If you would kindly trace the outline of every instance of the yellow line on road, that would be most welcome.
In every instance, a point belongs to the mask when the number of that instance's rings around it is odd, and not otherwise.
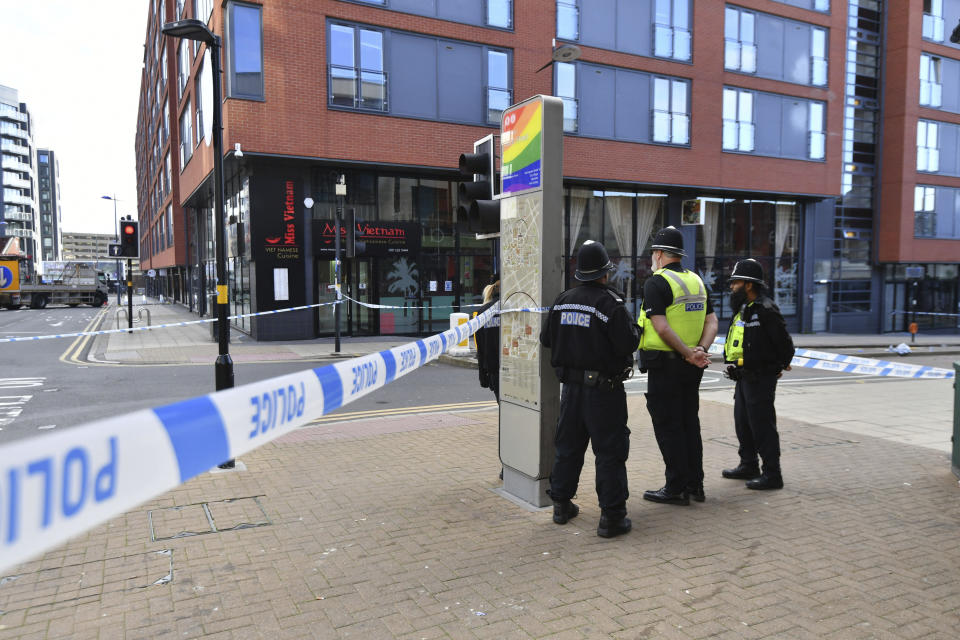
[[[333,414],[316,419],[307,424],[318,424],[381,417],[392,417],[422,413],[429,413],[443,411],[492,409],[498,406],[495,401],[478,401],[472,402],[417,406],[388,409],[372,410]]]
[[[58,359],[61,361],[70,364],[89,364],[80,360],[79,356],[83,351],[86,345],[94,336],[78,336]],[[91,331],[93,328],[106,313],[109,307],[105,306],[95,315],[83,330],[83,332]]]

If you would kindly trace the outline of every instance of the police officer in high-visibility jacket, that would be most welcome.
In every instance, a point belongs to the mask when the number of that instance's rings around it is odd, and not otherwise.
[[[781,489],[783,485],[774,401],[777,382],[783,370],[790,371],[794,346],[778,306],[766,295],[761,264],[752,258],[737,262],[730,278],[730,305],[735,314],[731,322],[724,347],[724,358],[728,365],[725,375],[736,381],[734,412],[735,428],[739,443],[739,463],[736,468],[722,470],[722,477],[747,480],[746,488],[760,490]],[[758,464],[758,454],[762,462],[762,469]]]
[[[696,273],[682,268],[681,259],[685,255],[682,233],[670,225],[655,235],[652,247],[653,274],[645,283],[642,309],[638,323],[642,328],[640,348],[640,369],[647,372],[647,405],[657,442],[665,464],[665,484],[661,489],[644,491],[643,498],[654,502],[688,506],[691,498],[700,502],[704,501],[702,450],[699,416],[699,388],[704,369],[710,364],[708,350],[716,335],[718,323],[701,278]]]
[[[553,521],[558,524],[564,524],[579,513],[579,507],[570,501],[576,495],[588,440],[592,442],[596,468],[596,488],[601,514],[597,535],[609,538],[629,532],[632,526],[625,507],[628,494],[626,465],[629,449],[626,398],[623,382],[633,371],[632,355],[638,345],[639,331],[623,301],[623,295],[607,285],[609,274],[614,268],[603,245],[589,240],[579,249],[575,277],[581,284],[560,294],[550,309],[540,335],[541,344],[551,349],[550,360],[562,385],[560,412],[555,439],[555,459],[551,473],[549,494],[554,502]]]

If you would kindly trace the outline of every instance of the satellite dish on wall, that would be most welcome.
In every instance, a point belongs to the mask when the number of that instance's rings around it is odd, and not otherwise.
[[[555,62],[571,62],[581,57],[582,51],[578,46],[571,44],[564,44],[552,50],[551,61],[542,66],[537,72],[541,71]]]

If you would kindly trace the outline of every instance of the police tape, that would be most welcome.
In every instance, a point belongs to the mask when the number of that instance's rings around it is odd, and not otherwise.
[[[380,388],[438,358],[449,347],[467,339],[499,310],[497,304],[467,322],[427,338],[353,359],[237,387],[148,410],[143,410],[0,446],[0,571],[5,571],[93,527],[183,483],[229,459],[236,458]]]
[[[35,341],[40,340],[92,336],[155,330],[218,322],[216,317],[187,321],[147,326],[57,334],[0,338],[0,343]],[[406,307],[386,305],[376,305],[355,300],[344,294],[340,294],[341,299],[329,302],[298,306],[281,309],[226,316],[230,320],[290,312],[343,304],[345,300],[370,308],[383,309],[421,309],[430,308],[435,309],[456,308],[457,305],[417,306],[410,306]],[[482,304],[458,305],[463,308],[483,306]]]
[[[790,366],[856,374],[862,374],[889,377],[940,379],[950,379],[955,377],[955,372],[949,369],[904,363],[899,363],[855,356],[805,349],[796,349]],[[725,338],[719,336],[709,349],[710,354],[722,355]]]

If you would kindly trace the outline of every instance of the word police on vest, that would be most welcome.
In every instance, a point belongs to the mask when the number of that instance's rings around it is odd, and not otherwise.
[[[560,316],[560,325],[572,325],[589,328],[590,324],[590,314],[574,312],[562,312]]]

